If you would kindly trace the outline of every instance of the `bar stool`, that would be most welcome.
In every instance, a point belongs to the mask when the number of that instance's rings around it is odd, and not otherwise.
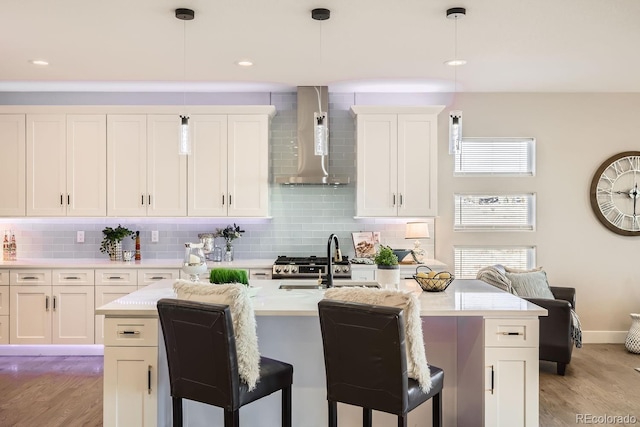
[[[323,299],[318,304],[324,351],[329,417],[329,427],[337,427],[337,402],[363,407],[363,427],[372,426],[372,409],[397,415],[399,427],[407,427],[407,414],[421,404],[433,398],[432,425],[440,427],[442,423],[442,393],[444,373],[442,369],[430,365],[431,387],[428,392],[423,392],[417,380],[408,377],[405,337],[404,314],[402,308]]]
[[[247,383],[243,382],[239,374],[237,353],[231,313],[228,305],[173,299],[161,299],[156,303],[166,346],[173,410],[173,427],[183,426],[182,398],[209,404],[224,409],[224,427],[239,427],[239,409],[243,406],[282,389],[282,427],[292,427],[291,394],[293,368],[290,364],[260,356],[259,378],[254,389],[250,391]]]

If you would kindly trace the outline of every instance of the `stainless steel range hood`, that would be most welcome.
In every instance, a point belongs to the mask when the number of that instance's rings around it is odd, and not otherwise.
[[[328,87],[299,86],[297,90],[297,138],[298,160],[298,173],[294,176],[276,178],[276,183],[294,185],[343,185],[349,183],[349,176],[331,175],[329,168],[329,155],[316,155],[314,145],[314,113],[321,111],[328,112]],[[329,139],[328,148],[330,152],[331,140]],[[320,95],[320,106],[318,98],[318,91]],[[325,117],[326,123],[328,123],[328,117]]]

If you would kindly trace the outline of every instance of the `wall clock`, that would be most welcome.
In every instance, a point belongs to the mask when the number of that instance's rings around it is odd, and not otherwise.
[[[603,225],[615,233],[627,236],[640,236],[640,191],[639,187],[640,179],[640,151],[627,151],[612,156],[603,162],[595,173],[591,183],[590,192],[590,202],[596,216]]]

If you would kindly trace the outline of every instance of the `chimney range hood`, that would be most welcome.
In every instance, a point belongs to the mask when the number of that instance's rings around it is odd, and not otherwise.
[[[330,139],[327,145],[316,150],[314,138],[317,113],[323,112],[328,113],[328,89],[325,85],[320,87],[308,86],[299,86],[297,90],[297,127],[298,173],[294,176],[276,178],[276,183],[288,185],[340,185],[349,184],[349,176],[339,176],[330,174],[329,167],[329,153],[331,145]],[[323,123],[328,125],[328,116],[325,116]]]

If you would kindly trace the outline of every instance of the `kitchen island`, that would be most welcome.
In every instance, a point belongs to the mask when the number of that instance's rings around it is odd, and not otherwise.
[[[546,316],[546,310],[477,280],[455,280],[445,292],[423,293],[414,280],[402,280],[401,289],[419,294],[427,360],[445,370],[443,400],[444,426],[538,426],[538,316]],[[171,422],[171,403],[163,337],[159,327],[155,305],[158,299],[175,297],[172,280],[162,280],[96,309],[96,314],[105,314],[104,427],[134,425],[169,426]],[[316,305],[325,292],[319,289],[281,290],[279,280],[254,280],[250,284],[259,289],[253,300],[257,323],[260,352],[264,356],[282,360],[294,365],[293,404],[293,425],[301,427],[326,426],[327,412],[322,344]],[[280,425],[279,392],[241,408],[241,425],[267,427]],[[223,425],[221,409],[193,402],[184,402],[185,426]],[[345,427],[361,425],[361,409],[340,404],[338,414],[340,425]],[[409,426],[429,425],[431,406],[428,402],[410,413]],[[395,417],[374,411],[374,426],[395,425]]]

